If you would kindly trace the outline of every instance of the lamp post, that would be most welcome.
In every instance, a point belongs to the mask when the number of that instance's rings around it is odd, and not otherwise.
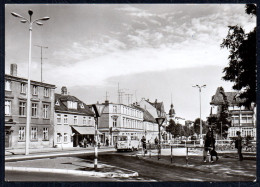
[[[192,87],[196,87],[199,88],[199,94],[200,108],[200,145],[203,145],[202,132],[202,127],[201,112],[201,88],[207,87],[205,86],[207,85],[200,86],[198,85],[196,85]]]
[[[92,107],[94,110],[95,116],[94,114],[95,122],[95,139],[94,137],[95,141],[95,145],[94,143],[95,148],[95,152],[94,163],[94,169],[96,170],[98,166],[98,145],[97,147],[98,141],[97,133],[98,125],[98,117],[100,117],[100,114],[98,110],[96,105],[94,104],[93,103]]]
[[[44,24],[38,21],[46,21],[50,19],[49,17],[45,17],[32,21],[32,17],[33,11],[31,10],[29,10],[28,13],[30,17],[30,19],[29,20],[18,14],[14,12],[11,12],[11,13],[14,17],[21,18],[22,18],[21,22],[24,23],[28,22],[29,24],[29,54],[28,71],[28,79],[27,96],[27,112],[26,129],[26,140],[25,151],[25,155],[28,155],[29,153],[29,144],[30,138],[29,140],[30,116],[30,104],[31,106],[30,97],[30,74],[31,56],[31,50],[32,32],[32,27],[33,23],[35,23],[40,26],[41,26]]]
[[[159,138],[159,142],[158,157],[158,161],[160,159],[161,149],[161,136],[160,129],[165,119],[166,118],[161,117],[157,117],[159,118],[156,118],[156,122],[158,123],[158,129],[159,127],[158,131],[159,130],[158,134]]]

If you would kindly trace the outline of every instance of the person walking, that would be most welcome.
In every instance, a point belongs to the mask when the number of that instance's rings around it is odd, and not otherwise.
[[[241,132],[239,131],[236,132],[237,136],[237,137],[235,141],[235,148],[237,148],[238,152],[239,161],[242,161],[243,160],[242,149],[242,141]]]
[[[143,147],[144,153],[148,152],[146,150],[146,138],[143,136],[141,140]]]
[[[212,163],[213,161],[213,156],[217,157],[216,158],[216,162],[219,158],[217,152],[215,150],[215,141],[216,143],[214,136],[213,131],[211,131],[211,142],[212,150],[210,151],[211,161]]]
[[[203,156],[203,161],[206,162],[206,160],[208,152],[212,151],[211,150],[212,139],[211,135],[212,136],[211,128],[207,133],[205,137],[204,145]]]
[[[158,146],[158,138],[156,137],[154,141],[156,146],[157,144]]]

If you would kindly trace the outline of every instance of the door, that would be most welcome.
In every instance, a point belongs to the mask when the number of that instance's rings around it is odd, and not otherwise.
[[[5,131],[5,148],[11,147],[10,146],[10,131]]]

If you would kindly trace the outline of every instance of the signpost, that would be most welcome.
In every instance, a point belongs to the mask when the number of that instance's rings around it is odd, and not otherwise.
[[[95,150],[94,165],[94,169],[96,170],[98,166],[98,145],[97,147],[98,141],[97,133],[98,125],[98,117],[100,117],[99,111],[98,110],[95,104],[93,104],[92,107],[94,110],[95,114],[94,118],[95,118],[95,142],[94,146]]]

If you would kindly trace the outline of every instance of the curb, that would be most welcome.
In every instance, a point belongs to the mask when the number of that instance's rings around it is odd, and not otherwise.
[[[138,176],[138,172],[131,171],[133,173],[129,174],[124,174],[108,172],[107,173],[103,173],[92,171],[83,171],[71,170],[59,169],[41,168],[23,167],[16,167],[6,166],[5,169],[5,171],[21,171],[34,172],[51,173],[68,174],[83,175],[87,176],[104,177],[112,177],[114,178],[119,177],[126,178],[130,177],[134,177]],[[129,171],[131,170],[127,170]]]

